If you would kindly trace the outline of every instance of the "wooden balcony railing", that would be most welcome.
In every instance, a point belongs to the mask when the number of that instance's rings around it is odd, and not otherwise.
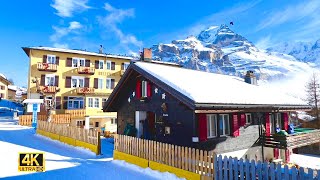
[[[89,74],[93,75],[95,72],[95,68],[91,67],[84,67],[80,66],[79,68],[78,66],[78,73],[81,74]]]
[[[61,89],[59,87],[55,86],[40,86],[39,89],[36,90],[46,93],[54,93],[59,91]]]
[[[313,130],[309,130],[309,131],[292,134],[286,136],[284,135],[279,135],[275,134],[267,136],[264,136],[266,135],[260,137],[260,143],[263,143],[265,147],[267,147],[283,149],[291,148],[291,149],[305,146],[320,142],[320,131],[319,129],[315,129]]]
[[[73,118],[85,117],[86,113],[86,110],[84,109],[72,109],[70,110],[65,110],[65,114],[70,114],[72,119]]]
[[[37,68],[39,71],[43,71],[56,72],[57,70],[57,66],[56,64],[42,63],[37,63]]]
[[[95,89],[94,88],[86,87],[78,87],[77,89],[77,93],[80,94],[91,94],[95,92]]]

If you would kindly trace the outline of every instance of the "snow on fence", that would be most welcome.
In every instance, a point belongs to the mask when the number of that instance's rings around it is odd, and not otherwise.
[[[139,157],[147,160],[152,161],[170,166],[181,169],[208,177],[213,177],[214,173],[214,159],[215,155],[212,151],[210,152],[192,148],[179,146],[148,140],[122,135],[116,135],[114,141],[115,139],[115,150],[124,153]]]
[[[32,124],[32,115],[20,115],[19,118],[19,125],[26,126],[31,126]],[[38,120],[41,121],[45,121],[47,120],[47,116],[45,115],[38,115]]]
[[[41,130],[55,134],[62,136],[68,137],[77,140],[91,144],[99,146],[100,144],[100,134],[98,131],[94,130],[88,130],[86,129],[69,126],[67,126],[64,124],[59,124],[51,123],[43,121],[39,121],[38,124],[38,129]]]
[[[294,180],[301,179],[299,180],[306,179],[315,179],[320,180],[320,170],[316,171],[309,168],[304,168],[300,167],[298,170],[295,166],[290,168],[287,165],[283,166],[281,164],[267,163],[268,162],[262,163],[259,161],[256,163],[253,159],[251,162],[248,160],[243,160],[242,157],[239,161],[237,158],[227,158],[226,155],[223,159],[221,155],[217,156],[214,162],[215,171],[215,175],[214,179],[217,180],[242,179],[269,179],[273,180],[278,179],[290,179]]]

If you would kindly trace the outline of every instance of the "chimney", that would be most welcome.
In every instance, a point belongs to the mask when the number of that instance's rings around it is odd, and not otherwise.
[[[147,48],[144,48],[141,56],[141,61],[148,61],[152,60],[152,50]]]
[[[103,49],[104,49],[102,45],[100,45],[99,52],[99,54],[103,54]]]
[[[255,76],[253,71],[247,71],[247,72],[244,79],[246,83],[254,85],[258,85],[257,84],[256,76]]]

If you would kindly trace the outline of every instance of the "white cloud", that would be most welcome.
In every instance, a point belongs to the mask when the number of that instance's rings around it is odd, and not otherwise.
[[[129,44],[137,47],[141,47],[143,45],[142,41],[139,41],[134,35],[130,34],[125,34],[118,26],[118,24],[122,23],[126,18],[132,18],[136,15],[133,8],[127,9],[118,9],[112,6],[108,3],[105,3],[104,9],[109,13],[106,16],[102,17],[97,17],[99,23],[106,28],[106,30],[113,32],[120,41],[120,44],[124,45],[127,49]]]
[[[75,12],[81,12],[85,10],[90,8],[91,7],[87,5],[88,1],[89,0],[53,0],[53,4],[51,4],[52,7],[57,10],[57,12],[56,14],[61,17],[72,17]]]
[[[61,39],[62,38],[70,34],[71,33],[75,33],[79,30],[83,28],[83,25],[80,23],[76,21],[71,21],[73,22],[70,22],[68,27],[61,27],[53,26],[53,28],[55,32],[54,34],[50,36],[50,41],[52,41],[53,42],[55,47],[60,46],[67,47],[67,44],[62,44],[58,43]]]
[[[72,21],[72,23],[71,21],[68,29],[70,30],[73,30],[82,28],[82,26],[79,22],[75,21]]]
[[[257,28],[257,31],[267,28],[272,27],[290,22],[298,22],[301,20],[303,20],[307,26],[313,26],[314,23],[318,24],[320,15],[319,13],[320,9],[320,1],[315,0],[305,1],[301,1],[301,3],[287,6],[286,8],[279,10],[270,12],[269,16],[267,16],[267,18],[262,20],[259,24]]]

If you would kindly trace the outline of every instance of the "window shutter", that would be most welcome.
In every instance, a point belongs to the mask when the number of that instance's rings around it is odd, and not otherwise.
[[[56,99],[56,103],[55,101],[56,107],[56,109],[61,109],[61,96],[57,96]]]
[[[237,113],[233,113],[232,115],[233,119],[232,124],[233,136],[236,137],[240,135],[239,125],[239,121],[238,119],[239,117]]]
[[[55,76],[55,86],[57,86],[58,88],[59,84],[59,76]]]
[[[266,130],[266,135],[269,136],[270,134],[270,114],[268,113],[265,114],[266,128],[265,126]]]
[[[47,63],[47,55],[43,55],[43,63]]]
[[[56,65],[59,65],[59,56],[56,56]]]
[[[72,67],[72,58],[67,58],[66,63],[66,67]]]
[[[84,85],[84,87],[89,87],[89,78],[85,78]]]
[[[94,78],[94,88],[97,89],[98,89],[98,78]]]
[[[95,69],[99,69],[99,61],[96,60],[95,63]]]
[[[152,95],[152,84],[149,82],[147,82],[147,97],[151,97]]]
[[[69,76],[67,76],[66,79],[65,87],[67,88],[71,88],[71,77]]]
[[[139,80],[137,80],[136,87],[136,91],[135,95],[136,93],[136,98],[139,99],[141,98],[141,81]]]
[[[40,85],[43,86],[45,86],[45,75],[41,75]]]
[[[283,125],[285,131],[289,130],[288,129],[288,125],[289,121],[288,123],[289,120],[288,113],[282,113]]]
[[[111,89],[114,89],[115,85],[115,79],[111,79]]]
[[[115,70],[115,62],[111,62],[111,70]]]
[[[290,154],[289,149],[286,149],[285,152],[285,162],[289,162],[290,160]]]
[[[85,67],[90,67],[90,61],[91,60],[87,59],[85,61]]]
[[[198,114],[198,123],[199,127],[198,125],[199,130],[198,128],[199,136],[199,140],[200,142],[208,140],[207,139],[207,118],[206,114]]]
[[[121,70],[124,70],[124,63],[122,63],[121,66]]]
[[[64,96],[63,107],[63,109],[69,109],[67,108],[68,106],[68,96]]]
[[[279,158],[279,149],[277,148],[272,149],[274,150],[274,158],[277,159]]]
[[[246,118],[245,114],[240,114],[240,127],[245,125],[246,123]]]

